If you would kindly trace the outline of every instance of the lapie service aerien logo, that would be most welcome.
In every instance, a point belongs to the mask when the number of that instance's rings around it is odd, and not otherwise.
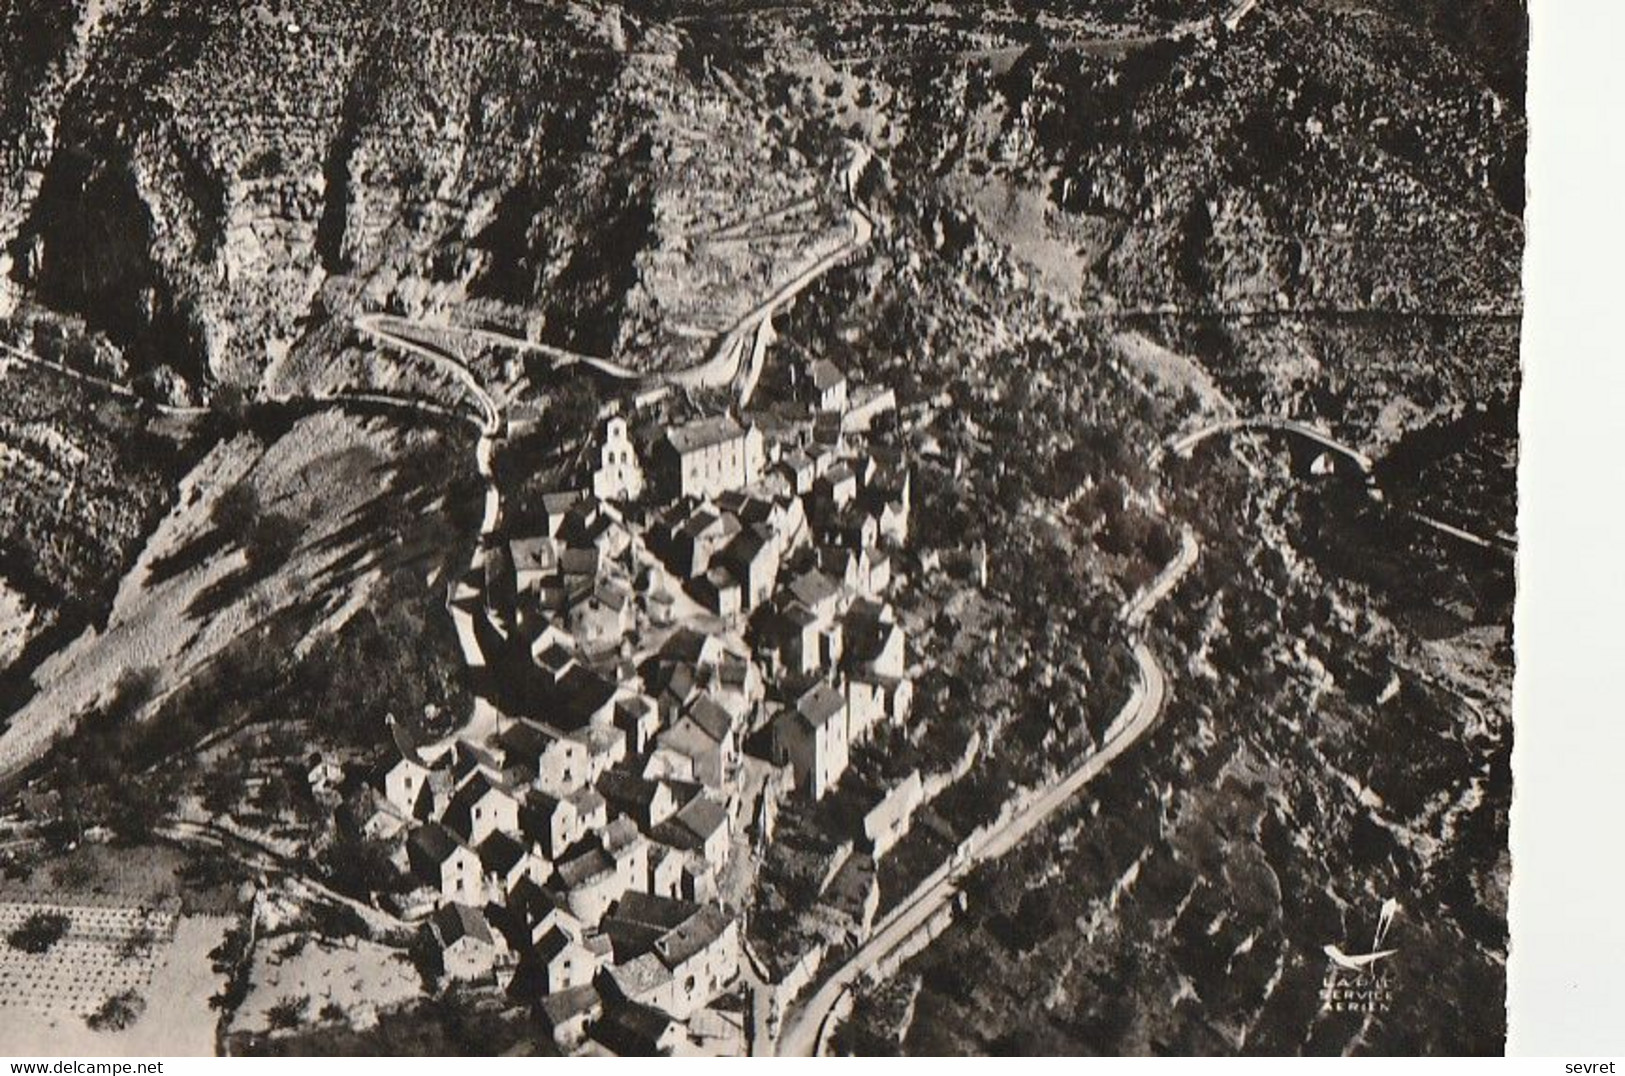
[[[1389,961],[1397,952],[1397,947],[1383,947],[1400,907],[1396,899],[1388,898],[1381,906],[1373,939],[1368,951],[1351,955],[1336,944],[1327,944],[1322,948],[1329,962],[1321,990],[1322,1012],[1377,1012],[1386,1010],[1392,999],[1392,985]]]

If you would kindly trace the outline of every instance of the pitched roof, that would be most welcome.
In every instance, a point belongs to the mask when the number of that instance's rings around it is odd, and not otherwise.
[[[573,664],[575,659],[570,650],[556,640],[535,656],[537,666],[557,674],[562,674]]]
[[[656,711],[653,702],[645,696],[635,695],[617,701],[615,708],[617,717],[624,715],[629,720],[639,720],[652,715]]]
[[[737,439],[745,434],[745,430],[731,415],[720,415],[700,419],[669,429],[666,434],[666,439],[675,450],[683,454]]]
[[[415,862],[419,860],[438,867],[454,855],[460,848],[466,848],[452,832],[439,823],[431,822],[415,828],[407,839],[408,855]]]
[[[742,565],[749,565],[764,554],[771,551],[770,542],[759,533],[757,528],[742,530],[724,550],[723,556]]]
[[[580,548],[570,547],[561,552],[558,559],[559,568],[564,574],[580,576],[596,576],[599,565],[599,552],[596,547]]]
[[[627,921],[669,929],[684,921],[699,910],[700,905],[693,902],[630,890],[617,903],[613,911],[614,917]]]
[[[557,564],[557,553],[552,539],[545,537],[536,537],[510,540],[509,547],[515,571],[549,571]]]
[[[589,816],[606,807],[605,798],[596,790],[590,786],[584,786],[569,794],[567,798],[576,810],[578,815],[584,818]]]
[[[561,700],[567,713],[585,723],[586,719],[608,704],[616,695],[616,686],[592,670],[577,665],[571,669],[560,683],[563,695]]]
[[[540,1004],[544,1018],[550,1026],[557,1027],[574,1019],[585,1017],[589,1018],[602,1010],[603,1002],[596,987],[589,982],[541,997]]]
[[[548,930],[536,944],[535,951],[538,958],[545,962],[549,962],[561,953],[576,946],[575,940],[555,925]]]
[[[659,654],[662,659],[697,664],[703,659],[712,637],[685,625],[680,627],[667,638],[659,650]]]
[[[783,619],[794,629],[798,630],[818,624],[821,618],[804,604],[798,600],[793,600],[785,605],[781,612]]]
[[[535,759],[558,742],[576,743],[544,723],[528,719],[519,719],[510,724],[499,734],[498,740],[507,754]]]
[[[728,816],[726,806],[703,795],[694,798],[676,813],[675,817],[702,841],[707,839],[726,824]]]
[[[599,833],[599,840],[604,849],[612,855],[636,843],[641,837],[638,827],[632,819],[621,815],[612,821]]]
[[[709,568],[705,574],[706,581],[719,592],[740,586],[740,582],[728,568],[720,564],[715,564]]]
[[[592,1036],[619,1056],[657,1056],[662,1050],[661,1041],[669,1032],[674,1022],[670,1016],[658,1009],[629,1001],[624,1001],[608,1009],[592,1028]],[[646,995],[670,978],[670,973],[651,953],[610,970],[610,976],[623,997]]]
[[[790,592],[798,600],[810,607],[840,595],[840,587],[836,582],[822,572],[815,569],[803,573],[795,578],[789,585]]]
[[[646,812],[659,790],[661,783],[619,770],[606,771],[599,779],[598,789],[619,810],[629,813]]]
[[[443,946],[448,947],[465,936],[487,945],[493,944],[494,940],[486,919],[480,911],[468,905],[457,902],[450,902],[440,906],[433,914],[432,922]]]
[[[813,728],[821,727],[844,711],[845,705],[845,698],[826,681],[820,681],[803,694],[796,702],[796,712]]]
[[[572,890],[585,883],[614,872],[616,866],[613,860],[600,848],[592,848],[556,866],[557,875],[567,889]]]
[[[850,464],[843,460],[831,467],[822,480],[831,487],[849,480],[855,482],[857,476]]]
[[[821,358],[812,363],[810,373],[814,387],[821,391],[834,387],[846,379],[846,375],[830,360]]]
[[[561,897],[546,890],[526,875],[515,883],[508,896],[507,911],[520,915],[528,926],[536,924],[552,912],[562,912],[574,921],[574,916],[569,913],[567,905]]]
[[[481,746],[459,738],[454,745],[454,772],[461,778],[482,768],[493,773],[499,773],[501,769],[500,761],[493,753]]]
[[[487,871],[505,875],[521,862],[525,855],[525,849],[518,841],[506,834],[499,831],[491,833],[477,849],[483,868]]]
[[[733,723],[732,716],[708,694],[701,694],[690,706],[685,716],[692,720],[710,739],[721,744],[730,733]]]
[[[655,945],[655,952],[668,967],[675,969],[697,954],[704,951],[720,937],[730,921],[719,907],[707,905],[661,938]]]

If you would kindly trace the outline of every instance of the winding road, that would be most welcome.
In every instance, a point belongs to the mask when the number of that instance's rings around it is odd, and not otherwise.
[[[1152,651],[1141,638],[1130,642],[1139,677],[1130,697],[1109,727],[1101,746],[1063,777],[1025,801],[1004,822],[978,836],[952,862],[939,869],[876,925],[870,938],[785,1018],[777,1046],[779,1056],[810,1056],[820,1052],[833,1022],[832,1014],[841,996],[957,899],[963,877],[975,865],[1001,857],[1060,810],[1102,770],[1137,741],[1157,722],[1166,698],[1166,678]],[[1133,638],[1157,603],[1168,595],[1197,560],[1200,549],[1193,530],[1183,529],[1180,551],[1149,585],[1124,605],[1118,616]]]
[[[584,365],[617,380],[638,382],[641,389],[667,385],[684,389],[713,388],[732,384],[737,386],[741,404],[749,403],[771,335],[771,315],[832,269],[842,264],[870,242],[877,227],[857,197],[856,184],[872,158],[867,148],[853,143],[851,156],[841,171],[851,235],[830,252],[814,260],[739,318],[711,347],[708,357],[691,367],[676,371],[641,373],[615,361],[574,352],[488,329],[416,321],[387,313],[362,315],[353,320],[357,329],[380,342],[423,359],[458,378],[475,397],[489,425],[499,420],[500,408],[462,360],[414,334],[429,332],[453,333],[496,346],[541,354],[553,360],[559,368]]]

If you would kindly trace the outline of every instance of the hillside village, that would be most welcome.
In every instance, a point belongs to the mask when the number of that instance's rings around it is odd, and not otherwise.
[[[643,1035],[642,1048],[668,1050],[700,1013],[738,985],[745,957],[741,912],[747,907],[756,850],[771,839],[780,803],[820,800],[840,791],[854,747],[908,721],[912,699],[907,636],[889,599],[903,577],[911,503],[909,461],[876,426],[895,411],[891,392],[852,387],[833,363],[820,359],[796,368],[780,405],[669,422],[670,402],[625,414],[606,408],[576,486],[547,493],[535,513],[519,513],[453,597],[473,662],[490,672],[468,723],[452,737],[424,743],[406,722],[390,722],[391,751],[370,778],[366,836],[392,842],[395,864],[413,883],[393,910],[424,923],[447,979],[491,983],[536,1003],[561,1049],[627,1051],[627,1035]],[[874,802],[844,838],[882,849],[906,830],[921,787],[917,773],[894,789],[864,789]]]
[[[1513,562],[1460,536],[1514,531],[1525,13],[1512,3],[1247,4],[756,5],[285,0],[218,6],[19,0],[0,22],[19,39],[0,219],[0,936],[0,1052],[74,1054],[944,1054],[1496,1051],[1504,1024]],[[1411,893],[1397,1004],[1377,1023],[1317,1011],[1321,947],[1388,893]],[[1354,447],[1376,473],[1340,467],[1320,436]]]

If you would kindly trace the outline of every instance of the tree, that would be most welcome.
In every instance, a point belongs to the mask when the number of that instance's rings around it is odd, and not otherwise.
[[[235,430],[241,427],[246,418],[248,403],[245,393],[238,385],[226,383],[215,387],[208,398],[207,405],[211,413],[225,420],[228,429]]]
[[[221,493],[211,508],[210,514],[211,522],[218,528],[232,534],[246,534],[260,515],[260,504],[256,489],[244,482],[239,482]]]
[[[107,998],[99,1008],[85,1017],[86,1024],[93,1030],[121,1031],[131,1026],[140,1018],[145,1008],[145,1001],[133,990],[127,990]]]
[[[65,334],[58,324],[48,321],[39,321],[34,324],[32,335],[33,349],[38,356],[50,362],[61,362],[65,345]]]
[[[154,931],[149,927],[144,926],[131,933],[120,944],[118,952],[121,960],[132,960],[142,958],[150,952],[155,940]]]
[[[272,1030],[285,1030],[297,1027],[304,1021],[310,1002],[309,995],[297,997],[284,997],[267,1010],[267,1023]]]
[[[250,567],[258,571],[270,571],[284,564],[298,546],[303,534],[303,526],[292,517],[282,513],[271,512],[265,514],[255,521],[246,536],[245,551]]]
[[[382,841],[345,838],[332,845],[323,858],[333,886],[343,892],[363,900],[370,900],[376,893],[399,893],[411,888],[410,880],[397,869],[391,858],[391,845]]]
[[[549,439],[554,445],[568,445],[583,439],[593,432],[601,400],[596,384],[587,376],[576,376],[568,378],[554,390],[548,405],[547,420],[551,427],[548,431]]]
[[[13,948],[30,954],[39,955],[46,953],[64,936],[71,925],[71,919],[66,915],[58,912],[38,911],[30,915],[8,935],[8,944]]]

